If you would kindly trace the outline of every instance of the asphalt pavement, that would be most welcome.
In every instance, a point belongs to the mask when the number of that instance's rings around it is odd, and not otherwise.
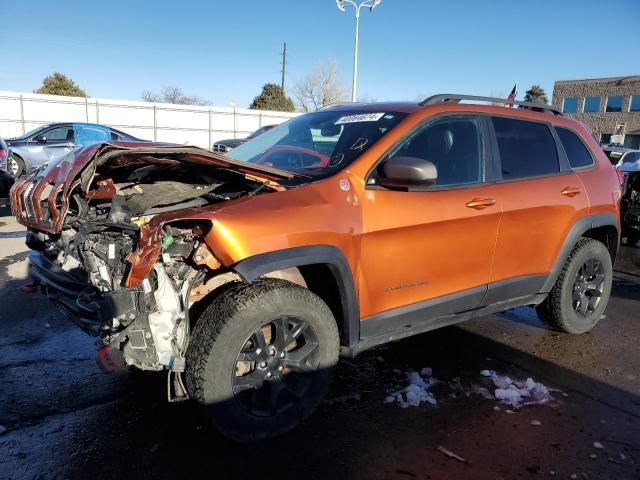
[[[0,208],[0,479],[138,479],[142,478],[289,479],[513,479],[517,478],[640,479],[640,248],[622,247],[607,315],[591,333],[577,337],[555,332],[541,323],[532,309],[519,308],[380,347],[351,360],[341,360],[336,381],[327,400],[304,426],[282,437],[258,444],[240,445],[222,438],[209,426],[193,403],[166,403],[165,375],[135,372],[106,375],[96,367],[94,340],[81,332],[42,296],[25,290],[27,258],[23,229],[10,217],[8,208]],[[551,389],[551,402],[514,408],[477,393],[477,385],[493,388],[479,372],[489,370],[516,380],[533,379]],[[407,385],[406,373],[430,366],[437,381],[430,390],[437,403],[404,408],[384,398]]]

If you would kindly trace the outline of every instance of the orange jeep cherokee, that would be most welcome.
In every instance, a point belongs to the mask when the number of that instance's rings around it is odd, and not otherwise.
[[[19,180],[11,191],[12,208],[19,222],[28,227],[27,244],[31,248],[30,273],[41,289],[83,329],[101,340],[98,358],[105,369],[121,365],[168,372],[170,399],[191,398],[204,406],[219,430],[239,440],[263,438],[290,430],[313,411],[327,391],[339,356],[350,356],[374,346],[513,307],[534,305],[541,319],[566,333],[586,333],[601,319],[610,296],[613,260],[618,250],[620,185],[614,169],[584,124],[565,118],[553,106],[458,95],[437,95],[419,103],[345,104],[296,117],[224,155],[192,147],[152,144],[106,143],[77,149]]]

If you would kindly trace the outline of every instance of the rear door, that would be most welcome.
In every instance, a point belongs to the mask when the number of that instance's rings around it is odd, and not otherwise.
[[[571,168],[561,148],[555,132],[548,123],[504,117],[492,117],[490,122],[493,134],[498,174],[497,188],[501,199],[503,212],[498,233],[494,263],[491,273],[488,293],[483,304],[488,305],[511,299],[538,293],[555,262],[570,229],[578,218],[586,214],[589,206],[588,198],[581,181]]]

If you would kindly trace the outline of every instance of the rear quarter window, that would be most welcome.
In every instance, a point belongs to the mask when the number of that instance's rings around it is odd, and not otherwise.
[[[568,129],[560,127],[555,127],[564,149],[566,153],[571,167],[574,169],[587,167],[593,165],[594,160],[590,152],[578,135]]]
[[[527,178],[559,173],[559,161],[555,141],[549,128],[546,124],[493,116],[492,121],[496,136],[501,162],[502,178],[506,180]]]

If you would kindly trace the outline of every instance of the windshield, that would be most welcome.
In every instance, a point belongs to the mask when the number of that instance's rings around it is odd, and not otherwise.
[[[45,126],[40,126],[33,129],[21,135],[22,136],[15,137],[16,140],[21,140],[26,139],[32,136],[42,130],[43,130],[49,126],[47,125],[43,125]]]
[[[325,178],[344,168],[377,142],[379,138],[405,118],[408,114],[400,112],[371,112],[354,109],[350,111],[319,111],[297,117],[264,133],[258,137],[231,151],[226,155],[234,159],[285,170],[315,178]]]
[[[248,136],[247,139],[252,139],[260,135],[274,127],[269,125],[270,126],[264,126],[255,131]]]
[[[634,163],[640,160],[640,152],[628,152],[623,158],[623,163]]]

